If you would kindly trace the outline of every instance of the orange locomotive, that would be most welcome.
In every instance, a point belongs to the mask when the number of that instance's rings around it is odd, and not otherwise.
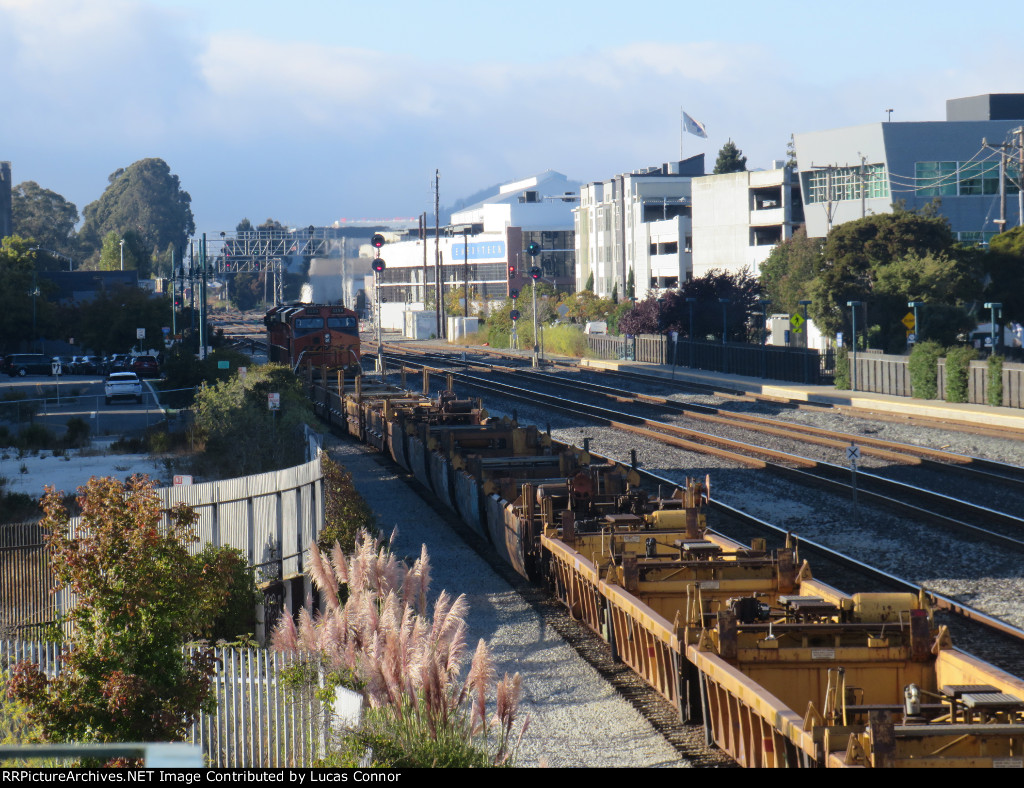
[[[294,303],[289,305],[278,305],[268,311],[264,320],[267,330],[270,362],[286,364],[293,369],[310,364],[314,367],[342,368],[357,375],[360,370],[360,353],[359,320],[355,312],[340,305]]]

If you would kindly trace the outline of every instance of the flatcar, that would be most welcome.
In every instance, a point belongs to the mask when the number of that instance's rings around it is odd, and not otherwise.
[[[360,370],[360,344],[358,315],[353,311],[337,304],[294,303],[275,306],[268,311],[264,319],[267,330],[270,361],[285,364],[294,369],[302,367],[341,369],[357,375]]]
[[[754,767],[1024,767],[1024,681],[953,647],[950,631],[936,623],[925,594],[844,593],[814,578],[794,543],[771,551],[763,538],[745,546],[708,530],[704,509],[710,500],[710,480],[691,480],[664,495],[642,489],[637,469],[559,442],[537,428],[490,417],[479,401],[457,399],[450,379],[435,399],[425,374],[422,395],[362,376],[347,390],[313,389],[310,395],[325,420],[392,457],[457,514],[522,576],[546,584],[571,613],[605,639],[612,653],[674,705],[681,720],[703,722],[707,737],[742,765]]]

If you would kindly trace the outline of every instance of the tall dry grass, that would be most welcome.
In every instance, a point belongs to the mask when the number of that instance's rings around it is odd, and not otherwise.
[[[468,655],[465,618],[468,608],[464,594],[454,599],[443,590],[429,609],[429,594],[431,577],[430,560],[425,546],[411,568],[396,558],[388,545],[361,531],[352,554],[346,554],[337,543],[328,556],[312,544],[309,575],[323,597],[324,613],[301,611],[297,622],[285,615],[273,635],[274,648],[316,659],[329,673],[348,677],[362,690],[372,708],[363,731],[350,733],[349,739],[370,745],[379,766],[504,765],[510,763],[529,720],[515,733],[522,688],[519,674],[496,681],[492,661],[485,640],[479,640],[464,679],[462,673]]]

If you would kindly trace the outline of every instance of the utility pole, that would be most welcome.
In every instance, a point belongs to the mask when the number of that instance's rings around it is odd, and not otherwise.
[[[423,211],[419,221],[419,236],[423,246],[422,300],[424,309],[426,308],[427,294],[428,267],[427,260],[426,227],[427,213]]]
[[[470,315],[469,306],[469,263],[468,246],[469,228],[464,229],[464,273],[465,295],[465,304],[464,315],[467,321]],[[463,327],[463,334],[467,330]]]
[[[862,155],[858,154],[860,157],[860,166],[859,170],[860,178],[861,214],[861,218],[866,218],[866,157]]]
[[[833,174],[836,168],[836,165],[816,165],[812,164],[810,169],[825,170],[826,174],[826,208],[827,232],[830,232],[832,228],[833,210]]]
[[[439,246],[439,169],[435,169],[434,203],[435,213],[435,280],[436,338],[443,338],[443,328],[441,316],[443,289],[441,278],[441,260]]]

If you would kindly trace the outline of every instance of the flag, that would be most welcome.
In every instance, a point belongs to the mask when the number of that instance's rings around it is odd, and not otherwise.
[[[703,124],[696,121],[691,117],[687,113],[683,112],[683,127],[685,131],[699,137],[707,139],[707,135]]]

